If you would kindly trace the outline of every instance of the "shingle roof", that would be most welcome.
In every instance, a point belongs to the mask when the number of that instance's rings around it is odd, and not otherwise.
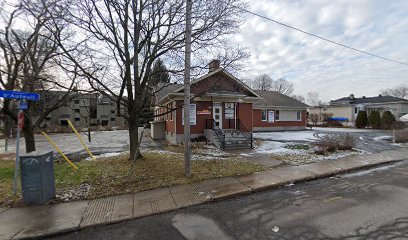
[[[408,102],[408,100],[396,97],[390,96],[377,96],[375,97],[355,98],[345,97],[341,98],[331,101],[331,104],[335,104],[333,105],[340,104],[355,104],[374,103],[379,103],[398,102]]]
[[[155,89],[155,91],[158,91],[154,94],[156,94],[156,101],[160,101],[162,99],[168,94],[175,91],[177,89],[183,86],[182,84],[168,83],[164,83],[166,84],[159,84]]]
[[[263,99],[259,100],[254,104],[254,108],[261,107],[284,107],[291,108],[289,107],[298,108],[305,108],[309,107],[308,105],[301,102],[293,98],[281,93],[274,91],[254,90],[257,94],[261,96]]]

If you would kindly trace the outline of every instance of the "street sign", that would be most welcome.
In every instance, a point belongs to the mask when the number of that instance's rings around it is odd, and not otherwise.
[[[0,98],[12,99],[23,100],[38,101],[40,98],[40,94],[36,93],[28,92],[15,91],[5,90],[0,90]]]
[[[19,107],[20,110],[26,110],[28,107],[28,102],[20,102]]]

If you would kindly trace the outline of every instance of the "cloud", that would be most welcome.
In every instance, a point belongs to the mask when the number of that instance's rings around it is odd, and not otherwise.
[[[323,100],[335,99],[353,93],[358,96],[364,95],[368,96],[378,94],[380,89],[391,87],[408,81],[408,66],[400,65],[378,59],[349,50],[303,34],[252,15],[247,15],[247,20],[241,28],[241,33],[234,39],[249,48],[251,52],[251,57],[248,61],[247,69],[245,78],[252,78],[258,74],[267,73],[274,78],[284,77],[295,83],[297,94],[305,95],[311,91],[319,92]],[[402,0],[389,1],[377,0],[368,0],[356,1],[352,0],[336,1],[304,0],[290,1],[277,1],[259,0],[251,4],[251,10],[260,14],[336,41],[389,58],[408,62],[408,45],[406,41],[408,37],[408,1]]]

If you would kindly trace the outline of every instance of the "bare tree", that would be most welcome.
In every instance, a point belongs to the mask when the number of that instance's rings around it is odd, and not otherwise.
[[[307,99],[308,104],[312,106],[320,106],[322,105],[322,101],[320,99],[319,93],[315,92],[308,92],[307,95],[306,99]]]
[[[295,94],[292,94],[291,97],[303,103],[305,103],[306,100],[304,96]]]
[[[138,127],[143,116],[141,111],[151,97],[148,87],[153,63],[160,57],[169,65],[169,71],[181,73],[183,69],[185,25],[185,5],[183,1],[171,0],[79,0],[74,3],[77,7],[71,11],[74,27],[80,29],[79,39],[85,39],[82,49],[87,49],[87,53],[80,58],[74,56],[61,44],[65,54],[80,71],[80,75],[88,77],[90,86],[96,90],[111,97],[117,104],[117,114],[123,116],[127,121],[129,126],[130,158],[140,157]],[[193,3],[192,20],[192,41],[193,57],[208,52],[208,49],[222,49],[225,36],[238,31],[239,26],[242,22],[241,15],[242,11],[235,6],[242,5],[240,0],[227,0],[222,2],[215,0],[200,0]],[[120,105],[124,106],[127,111],[121,112]]]
[[[272,88],[274,80],[267,74],[262,74],[256,77],[255,78],[252,84],[252,88],[259,90],[270,91]]]
[[[271,90],[274,91],[276,91],[286,95],[290,95],[293,93],[294,89],[294,84],[283,78],[279,78],[279,79],[273,81],[272,84]]]
[[[64,88],[68,90],[66,94],[59,101],[39,107],[32,103],[28,105],[28,109],[24,110],[26,117],[23,132],[25,140],[26,152],[35,151],[34,127],[40,124],[46,117],[49,114],[67,102],[69,96],[69,92],[73,87],[75,81],[66,82],[60,80],[51,73],[58,71],[60,52],[57,44],[54,40],[52,36],[62,32],[55,32],[51,33],[47,25],[51,19],[49,14],[42,8],[43,4],[47,4],[47,7],[57,12],[56,1],[26,1],[22,0],[16,5],[12,5],[10,12],[3,13],[1,17],[5,28],[0,30],[0,49],[2,52],[0,70],[0,84],[2,89],[9,90],[20,90],[32,92],[37,91],[45,92],[52,88]],[[16,121],[17,114],[11,100],[5,98],[4,105],[1,111]],[[25,26],[19,30],[18,26]]]
[[[408,97],[408,85],[405,85],[404,84],[391,88],[389,88],[381,90],[381,94],[384,95],[394,96],[395,97],[407,99]]]

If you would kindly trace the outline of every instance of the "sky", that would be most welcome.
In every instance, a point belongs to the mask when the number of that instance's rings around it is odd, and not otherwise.
[[[381,89],[388,88],[403,84],[408,84],[408,66],[394,63],[371,57],[309,36],[255,16],[246,14],[246,21],[241,27],[240,33],[234,36],[234,40],[239,44],[247,47],[251,55],[242,74],[243,78],[252,79],[257,75],[265,73],[270,75],[274,79],[283,77],[295,84],[295,94],[306,96],[308,92],[318,92],[323,102],[354,94],[358,97],[379,95]],[[408,63],[408,0],[302,0],[250,0],[249,9],[254,12],[338,42],[385,57]]]

